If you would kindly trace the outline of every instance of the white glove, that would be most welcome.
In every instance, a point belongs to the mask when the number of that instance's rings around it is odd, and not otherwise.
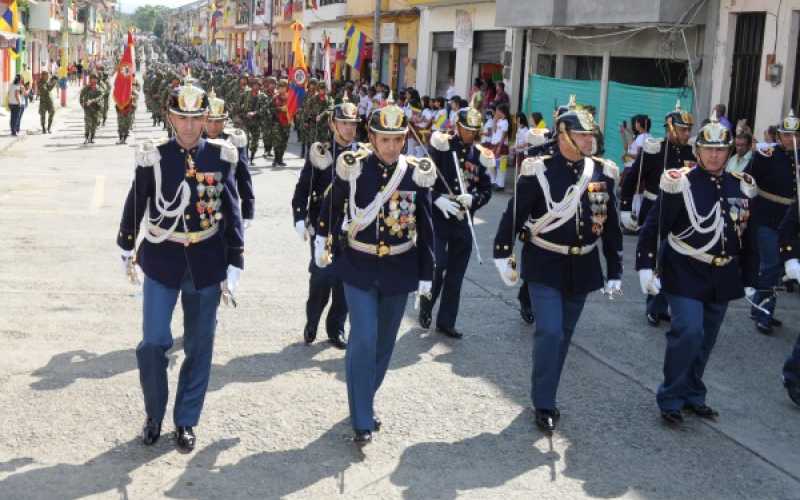
[[[756,289],[752,287],[745,287],[744,290],[745,295],[748,299],[752,301],[754,296],[756,292]]]
[[[450,215],[456,216],[459,212],[459,204],[449,199],[445,196],[439,196],[434,203],[441,211],[446,219],[449,219]]]
[[[325,251],[326,239],[321,236],[316,236],[314,243],[314,257],[315,263],[317,267],[322,268],[327,267],[328,264],[324,262],[322,258]]]
[[[307,241],[308,237],[308,234],[306,230],[305,222],[302,220],[296,222],[294,228],[298,235],[302,241]]]
[[[251,219],[243,219],[243,229],[247,230],[250,226],[251,227],[253,220]]]
[[[467,209],[470,209],[472,205],[473,201],[473,195],[465,193],[466,194],[461,194],[456,197],[457,201],[463,206]]]
[[[431,294],[432,286],[432,281],[419,281],[418,290],[418,294],[421,296],[428,296]]]
[[[440,151],[447,152],[450,148],[450,135],[439,131],[435,131],[431,136],[430,141],[431,146]]]
[[[621,294],[621,288],[622,284],[621,280],[608,280],[606,284],[606,294],[612,295],[617,294],[617,295]]]
[[[800,281],[800,262],[795,258],[788,260],[785,264],[785,272],[788,278]]]
[[[647,295],[657,295],[660,293],[661,287],[660,279],[655,276],[652,269],[640,269],[639,274],[640,286],[643,293]]]
[[[624,211],[620,213],[620,221],[623,227],[632,231],[638,230],[638,224],[633,219],[631,211]]]
[[[501,258],[493,260],[502,280],[506,285],[510,287],[515,285],[518,281],[518,275],[515,270],[511,269],[508,263],[508,258]]]
[[[128,273],[128,268],[130,260],[133,258],[133,250],[123,250],[121,253],[121,262],[123,272],[127,277]]]
[[[227,269],[227,276],[225,286],[230,293],[233,294],[238,286],[241,277],[242,269],[239,268],[232,265],[229,265]]]

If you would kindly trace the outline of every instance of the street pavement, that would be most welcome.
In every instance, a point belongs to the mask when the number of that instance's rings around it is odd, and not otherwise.
[[[145,498],[550,498],[800,498],[800,409],[792,405],[780,383],[780,369],[800,330],[798,295],[781,295],[777,313],[786,325],[769,338],[756,333],[744,302],[732,303],[705,376],[710,404],[722,413],[717,424],[690,418],[679,431],[662,427],[653,395],[661,376],[666,327],[650,328],[644,320],[644,302],[633,267],[634,237],[625,237],[625,296],[612,301],[598,293],[591,295],[577,329],[558,395],[563,418],[552,438],[540,434],[533,423],[529,395],[533,328],[520,321],[515,290],[503,286],[491,262],[491,239],[510,196],[499,193],[475,220],[484,265],[470,262],[458,325],[466,337],[457,341],[418,328],[411,299],[389,372],[375,404],[385,425],[372,444],[360,451],[351,443],[342,353],[321,341],[307,347],[302,341],[309,247],[294,233],[289,202],[302,164],[292,143],[286,168],[273,168],[259,158],[252,169],[257,201],[255,224],[247,231],[245,266],[236,309],[220,309],[211,382],[193,455],[176,453],[168,411],[162,439],[149,449],[138,440],[144,417],[134,350],[141,336],[141,291],[126,282],[115,240],[122,204],[134,171],[134,144],[117,145],[114,111],[92,147],[83,147],[83,115],[73,107],[58,113],[53,136],[28,135],[0,152],[0,164],[6,180],[0,194],[0,225],[4,233],[0,253],[0,346],[0,499]],[[172,324],[176,343],[169,366],[173,393],[181,360],[182,315],[178,307]],[[152,125],[141,104],[135,127],[135,142],[166,136]]]

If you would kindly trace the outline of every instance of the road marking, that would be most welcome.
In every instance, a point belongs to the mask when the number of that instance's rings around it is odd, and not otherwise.
[[[105,182],[106,177],[104,175],[100,175],[95,177],[95,185],[93,197],[91,207],[94,210],[101,208],[104,202]]]

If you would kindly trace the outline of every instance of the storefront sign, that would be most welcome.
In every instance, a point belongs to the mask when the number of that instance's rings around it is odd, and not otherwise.
[[[467,49],[471,49],[473,46],[473,27],[471,13],[465,10],[456,10],[456,25],[453,40],[453,48],[456,49],[462,48]]]

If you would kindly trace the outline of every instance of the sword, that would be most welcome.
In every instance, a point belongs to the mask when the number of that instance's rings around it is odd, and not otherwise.
[[[471,233],[472,239],[476,252],[476,256],[479,264],[483,264],[478,243],[477,242],[476,235],[471,214],[470,207],[464,207],[467,219],[467,222]],[[462,193],[468,194],[466,189],[461,170],[459,161],[456,152],[452,150],[452,157],[453,157],[457,180]]]
[[[793,133],[792,136],[794,153],[795,167],[795,179],[797,188],[797,192],[800,193],[800,160],[798,159],[798,155],[796,133]],[[798,202],[798,217],[800,221],[800,202]]]

